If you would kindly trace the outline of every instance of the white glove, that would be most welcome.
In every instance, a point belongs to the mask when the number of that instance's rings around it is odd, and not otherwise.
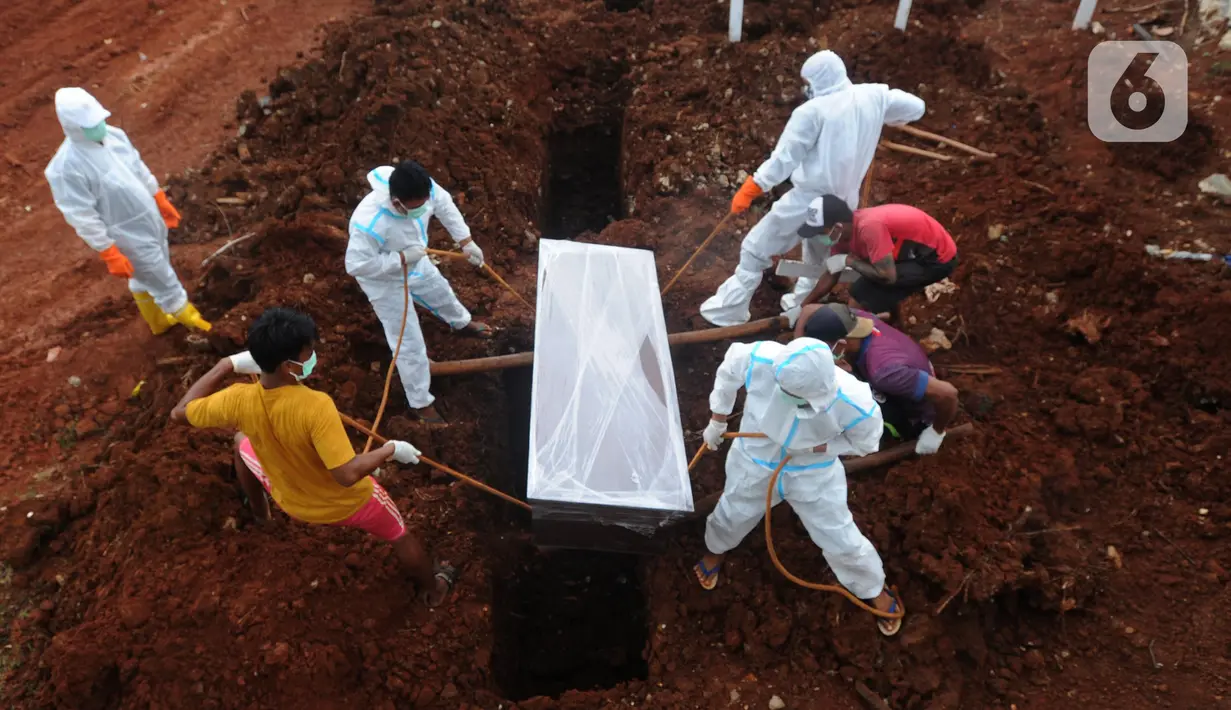
[[[477,267],[483,266],[484,262],[484,255],[482,251],[472,239],[462,247],[462,250],[467,256],[469,263]]]
[[[728,426],[727,422],[711,419],[703,433],[704,444],[711,450],[716,451],[720,448],[723,439],[723,435],[727,432]]]
[[[839,274],[847,268],[847,263],[848,255],[844,254],[838,254],[828,257],[825,261],[826,270],[831,274]]]
[[[229,356],[234,372],[238,374],[251,375],[258,375],[262,374],[262,370],[248,350]]]
[[[783,315],[788,318],[789,326],[790,328],[794,329],[801,313],[802,307],[800,306],[795,306],[783,312]]]
[[[391,458],[397,462],[403,464],[411,465],[418,464],[420,451],[409,443],[402,441],[393,440],[389,442],[394,445],[394,452]]]
[[[408,270],[413,270],[414,265],[423,259],[426,255],[426,250],[424,246],[420,245],[414,245],[402,250],[400,253]]]
[[[919,455],[928,455],[937,453],[946,435],[938,432],[931,425],[919,435],[915,449],[915,453]]]

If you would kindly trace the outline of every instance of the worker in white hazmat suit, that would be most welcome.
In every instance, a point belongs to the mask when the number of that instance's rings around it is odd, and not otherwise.
[[[211,326],[194,307],[170,262],[167,229],[179,226],[180,215],[159,186],[157,181],[123,131],[105,123],[110,114],[97,100],[82,88],[60,88],[55,95],[55,109],[66,137],[44,172],[57,207],[85,244],[99,252],[110,274],[126,279],[141,314],[153,333],[159,335],[178,323],[193,329],[208,331]]]
[[[766,434],[766,438],[737,438],[726,458],[724,489],[715,509],[707,518],[705,537],[707,552],[693,570],[704,589],[715,588],[724,556],[758,525],[765,513],[766,496],[773,472],[789,456],[774,488],[774,505],[786,500],[799,516],[814,543],[819,546],[839,581],[852,593],[884,611],[896,611],[900,603],[886,588],[881,558],[855,524],[847,504],[847,483],[840,455],[865,455],[877,451],[883,431],[882,413],[868,385],[835,366],[830,346],[811,338],[800,338],[785,346],[771,341],[732,344],[718,370],[710,400],[712,418],[704,433],[705,446],[717,451],[741,386],[746,392],[740,432]],[[887,636],[896,633],[901,621],[882,619],[878,626]]]
[[[852,211],[858,207],[860,185],[873,159],[883,124],[899,125],[920,119],[926,109],[923,101],[912,94],[880,84],[851,84],[841,57],[827,49],[808,58],[801,71],[808,100],[794,110],[772,154],[742,186],[731,202],[731,213],[744,213],[755,199],[790,178],[792,187],[744,238],[736,272],[700,308],[701,315],[714,326],[732,326],[749,321],[749,305],[766,269],[772,266],[772,257],[787,253],[802,241],[798,229],[803,225],[811,202],[824,194],[834,194],[846,201]],[[795,314],[801,301],[815,285],[816,279],[800,278],[792,294],[783,296],[781,306],[790,318]],[[803,239],[803,260],[820,266],[828,255],[828,248],[817,239]]]
[[[473,320],[468,310],[460,303],[446,279],[426,255],[429,219],[436,216],[473,266],[482,267],[485,258],[449,193],[435,182],[420,164],[407,160],[396,167],[380,166],[367,175],[372,190],[355,209],[349,224],[349,241],[346,256],[346,271],[355,278],[373,306],[391,350],[397,349],[405,301],[403,266],[405,262],[412,304],[429,311],[455,331],[481,337],[491,337],[491,327]],[[409,406],[427,424],[442,425],[446,424],[432,405],[434,398],[430,392],[430,363],[416,313],[409,312],[397,364]]]

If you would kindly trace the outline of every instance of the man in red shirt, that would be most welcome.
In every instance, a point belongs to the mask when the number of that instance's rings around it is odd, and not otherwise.
[[[828,294],[838,282],[843,270],[852,269],[860,275],[850,289],[851,306],[875,313],[890,313],[896,320],[898,304],[908,296],[948,277],[957,265],[957,248],[951,236],[936,220],[921,210],[907,205],[891,204],[851,211],[838,197],[827,194],[813,203],[801,236],[829,241],[832,245],[831,255],[825,262],[826,272],[802,304],[814,303]],[[830,240],[820,233],[832,229]]]

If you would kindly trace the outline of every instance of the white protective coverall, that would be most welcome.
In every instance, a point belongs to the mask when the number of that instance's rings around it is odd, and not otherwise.
[[[785,346],[772,341],[731,345],[718,371],[709,402],[713,413],[730,415],[741,387],[747,390],[740,432],[766,433],[768,439],[734,439],[726,460],[726,478],[722,496],[706,523],[705,542],[710,553],[723,554],[733,548],[762,521],[770,477],[785,456],[791,456],[775,484],[774,505],[786,500],[799,516],[814,543],[819,546],[841,584],[863,600],[877,597],[886,581],[880,557],[855,524],[847,504],[847,483],[840,455],[865,455],[877,451],[883,430],[883,417],[869,386],[834,365],[830,348],[820,340],[800,338]],[[809,401],[805,408],[788,399],[784,391]],[[812,448],[827,443],[826,453],[812,453]]]
[[[57,90],[55,97],[56,112],[66,137],[45,170],[56,206],[81,239],[99,253],[114,245],[132,264],[133,276],[127,284],[134,294],[149,293],[159,308],[167,314],[176,314],[188,304],[188,296],[170,262],[167,226],[153,197],[160,189],[157,181],[123,131],[110,125],[102,144],[86,139],[81,129],[96,126],[111,114],[88,92],[76,87]]]
[[[749,321],[749,305],[766,269],[772,267],[771,257],[787,253],[802,241],[797,232],[804,223],[811,201],[825,194],[839,195],[854,211],[858,206],[860,185],[875,155],[883,124],[899,125],[920,119],[926,110],[923,100],[909,93],[880,84],[851,84],[841,57],[827,49],[808,58],[800,73],[808,85],[811,98],[794,110],[770,158],[759,167],[752,179],[766,193],[790,177],[793,186],[749,232],[741,244],[740,260],[734,274],[700,308],[701,315],[714,326],[732,326]],[[781,304],[785,312],[796,305],[815,287],[816,279],[799,278],[793,293],[783,296]],[[828,255],[829,249],[814,238],[803,240],[803,261],[820,265]]]
[[[346,271],[355,278],[370,301],[383,327],[391,351],[396,350],[402,320],[404,297],[400,252],[414,246],[426,248],[428,243],[428,222],[434,214],[457,243],[470,237],[470,231],[449,193],[433,181],[425,213],[415,218],[398,214],[391,206],[388,181],[394,167],[382,166],[371,171],[367,177],[373,191],[363,199],[351,217],[346,262]],[[427,256],[407,265],[412,303],[426,309],[455,330],[467,327],[472,315],[458,300],[448,282]],[[417,409],[431,405],[429,361],[417,314],[409,313],[398,362],[398,370],[410,407]]]

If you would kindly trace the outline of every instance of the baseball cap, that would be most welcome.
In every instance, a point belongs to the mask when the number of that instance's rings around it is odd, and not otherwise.
[[[875,329],[874,322],[870,319],[856,315],[849,307],[843,304],[830,303],[823,306],[810,317],[805,326],[805,336],[830,343],[846,337],[861,338],[871,335]]]
[[[810,202],[806,217],[806,225],[813,227],[829,228],[840,222],[848,223],[853,221],[853,212],[844,200],[833,194],[827,194],[814,199]]]

